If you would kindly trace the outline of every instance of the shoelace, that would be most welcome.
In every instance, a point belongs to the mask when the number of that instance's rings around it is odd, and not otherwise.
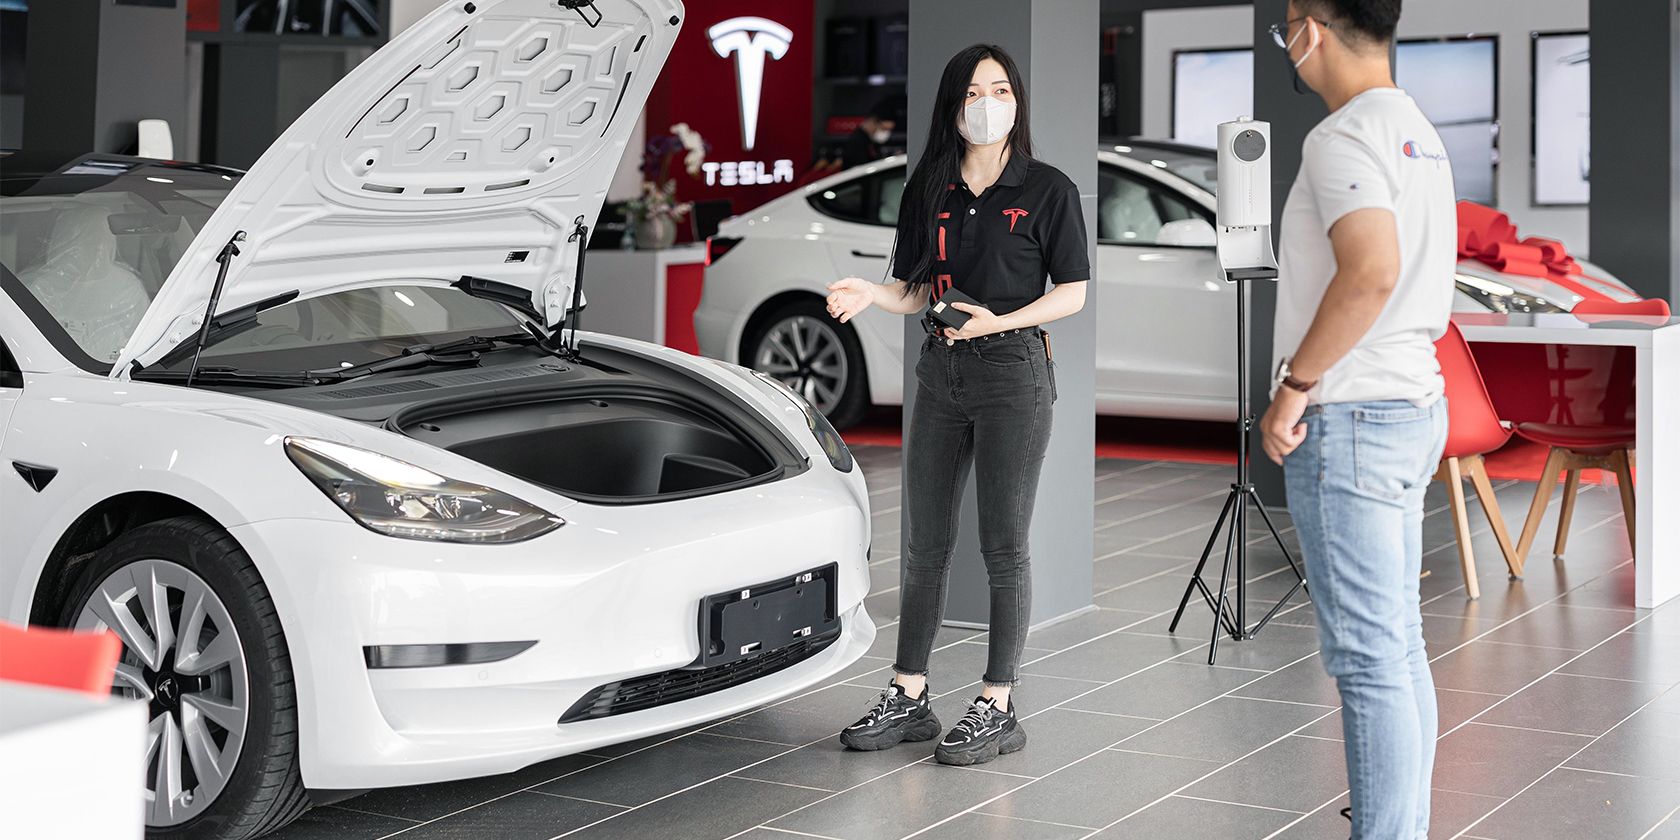
[[[954,733],[959,732],[965,735],[972,735],[983,729],[993,716],[1001,716],[1003,713],[996,710],[995,706],[982,702],[974,702],[964,716],[953,729]]]
[[[872,723],[877,721],[884,716],[892,705],[895,694],[892,688],[885,689],[872,701],[867,706],[866,718]]]

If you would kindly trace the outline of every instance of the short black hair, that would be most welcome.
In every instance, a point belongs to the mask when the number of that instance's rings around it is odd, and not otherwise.
[[[1323,16],[1346,33],[1380,43],[1393,41],[1401,11],[1401,0],[1295,0],[1296,6],[1303,11],[1316,17]]]

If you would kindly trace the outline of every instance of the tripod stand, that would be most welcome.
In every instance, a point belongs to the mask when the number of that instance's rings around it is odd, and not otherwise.
[[[1169,627],[1169,632],[1175,632],[1192,595],[1198,591],[1215,616],[1207,662],[1214,665],[1221,629],[1238,641],[1254,638],[1299,589],[1305,589],[1305,580],[1271,520],[1249,476],[1249,439],[1254,423],[1249,404],[1247,318],[1248,280],[1276,278],[1276,268],[1227,270],[1227,279],[1236,284],[1239,440],[1237,475]],[[1257,510],[1295,575],[1296,581],[1287,593],[1250,629],[1246,627],[1247,511],[1250,504]],[[1201,578],[1222,529],[1226,532],[1224,558],[1217,597]],[[1228,596],[1230,578],[1234,570],[1236,578],[1234,610]]]

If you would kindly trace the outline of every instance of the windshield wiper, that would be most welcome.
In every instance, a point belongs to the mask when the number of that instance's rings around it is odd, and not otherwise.
[[[407,346],[395,355],[342,368],[317,370],[310,373],[327,381],[340,381],[376,373],[435,365],[477,365],[481,353],[498,349],[498,345],[515,346],[537,344],[537,337],[526,332],[493,336],[474,335],[439,344],[423,343]]]
[[[431,365],[477,365],[480,357],[478,351],[455,355],[441,355],[428,352],[417,352],[394,356],[337,369],[315,371],[309,372],[324,382],[339,382],[376,373],[423,367]]]
[[[132,375],[135,379],[168,383],[206,383],[268,387],[296,387],[320,385],[335,380],[304,371],[277,371],[243,370],[229,366],[199,366],[196,371],[182,370],[161,370],[154,367],[137,371]]]

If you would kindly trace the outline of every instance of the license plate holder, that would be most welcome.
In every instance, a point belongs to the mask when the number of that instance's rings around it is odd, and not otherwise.
[[[703,598],[700,611],[701,655],[698,666],[711,667],[751,658],[804,640],[836,632],[839,627],[836,605],[837,563],[781,579]]]

